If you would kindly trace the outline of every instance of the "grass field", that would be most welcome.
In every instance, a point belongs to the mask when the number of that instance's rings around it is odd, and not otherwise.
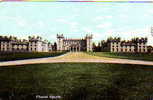
[[[8,100],[8,95],[11,100],[36,100],[35,95],[47,95],[60,96],[63,98],[60,100],[152,100],[153,96],[153,66],[128,65],[112,64],[79,63],[64,63],[60,64],[44,64],[28,65],[16,66],[4,67],[0,67],[0,98],[6,98],[3,100]],[[42,100],[49,100],[47,99],[39,99]]]
[[[0,55],[0,61],[4,61],[17,60],[27,59],[36,58],[48,57],[52,57],[60,55],[66,53],[64,52],[1,52]]]
[[[88,52],[88,54],[98,56],[104,57],[117,58],[129,59],[140,60],[153,61],[153,53],[118,53],[104,52]]]

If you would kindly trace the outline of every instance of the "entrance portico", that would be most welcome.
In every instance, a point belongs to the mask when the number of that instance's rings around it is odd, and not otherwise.
[[[80,46],[76,45],[72,45],[71,47],[70,45],[69,51],[72,52],[80,52],[81,48]]]

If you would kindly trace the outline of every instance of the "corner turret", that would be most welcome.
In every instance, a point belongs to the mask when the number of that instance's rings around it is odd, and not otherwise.
[[[57,34],[57,49],[58,51],[62,51],[63,49],[63,41],[64,37],[63,34],[59,35],[61,34]]]
[[[93,51],[92,50],[92,39],[93,35],[91,34],[87,34],[85,38],[86,40],[87,49],[86,47],[87,52]]]

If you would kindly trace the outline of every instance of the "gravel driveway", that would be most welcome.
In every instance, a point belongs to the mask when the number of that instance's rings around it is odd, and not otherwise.
[[[151,61],[147,61],[135,60],[123,59],[113,58],[101,57],[89,55],[85,53],[81,52],[70,52],[68,53],[67,53],[63,55],[56,57],[40,58],[32,59],[20,60],[12,61],[0,62],[0,66],[6,66],[17,65],[32,64],[47,63],[56,63],[71,62],[76,62],[76,63],[80,62],[84,63],[82,62],[93,63],[106,63],[121,64],[131,64],[146,65],[153,65],[153,62]]]

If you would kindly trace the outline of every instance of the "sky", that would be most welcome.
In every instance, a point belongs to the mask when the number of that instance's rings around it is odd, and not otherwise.
[[[120,37],[123,39],[130,39],[134,37],[148,37],[148,44],[153,46],[153,37],[151,34],[151,28],[153,25],[153,3],[115,3],[93,2],[87,3],[89,2],[76,2],[78,3],[69,2],[63,3],[65,2],[0,2],[0,35],[11,35],[16,36],[20,38],[26,38],[29,36],[38,35],[52,42],[56,42],[56,34],[64,34],[65,37],[70,38],[83,38],[87,34],[93,34],[93,41],[98,42],[102,40],[106,40],[109,36],[116,37]]]

